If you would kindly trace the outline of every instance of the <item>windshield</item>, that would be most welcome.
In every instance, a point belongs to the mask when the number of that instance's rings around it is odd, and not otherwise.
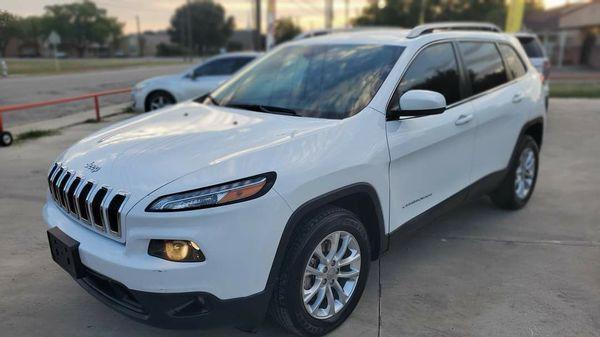
[[[210,101],[215,104],[272,113],[282,113],[308,117],[335,119],[347,118],[361,111],[371,100],[405,48],[398,46],[368,45],[291,45],[278,49],[227,82],[212,93]]]

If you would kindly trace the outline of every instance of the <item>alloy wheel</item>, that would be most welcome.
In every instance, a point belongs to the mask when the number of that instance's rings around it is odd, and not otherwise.
[[[534,151],[529,147],[524,149],[519,158],[519,163],[516,170],[514,186],[516,196],[522,200],[526,198],[531,191],[533,184],[536,172],[536,159]]]
[[[311,255],[306,266],[303,279],[302,296],[305,308],[310,315],[317,319],[328,319],[338,313],[347,305],[357,286],[360,274],[361,262],[361,253],[359,244],[353,235],[344,231],[337,231],[328,235],[316,246]]]

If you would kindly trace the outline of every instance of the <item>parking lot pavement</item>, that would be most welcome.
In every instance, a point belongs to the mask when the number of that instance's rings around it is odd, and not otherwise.
[[[349,321],[331,335],[338,336],[467,336],[600,336],[600,131],[600,101],[584,100],[552,100],[543,148],[538,186],[529,206],[519,212],[506,212],[493,207],[487,199],[475,201],[444,216],[421,230],[408,240],[392,240],[390,251],[373,265],[364,297]],[[45,176],[48,166],[59,153],[75,141],[106,124],[84,124],[63,130],[61,135],[39,139],[0,150],[0,271],[0,336],[198,336],[250,336],[231,327],[204,331],[169,331],[152,328],[132,321],[112,311],[84,292],[50,258],[40,213],[46,190]],[[285,332],[268,321],[258,336],[286,336]]]

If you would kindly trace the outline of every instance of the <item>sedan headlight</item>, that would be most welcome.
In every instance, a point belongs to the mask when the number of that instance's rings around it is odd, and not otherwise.
[[[177,193],[160,197],[151,203],[146,209],[147,212],[168,212],[183,211],[214,207],[235,203],[257,198],[267,193],[274,184],[276,176],[275,172],[271,172],[210,187]]]
[[[148,83],[141,82],[137,84],[133,87],[133,91],[136,92],[141,91],[147,84]]]

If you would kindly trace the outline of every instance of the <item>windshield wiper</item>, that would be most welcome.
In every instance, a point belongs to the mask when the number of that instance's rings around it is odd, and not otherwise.
[[[226,107],[236,108],[254,111],[269,113],[287,115],[296,116],[300,116],[295,110],[287,108],[281,107],[264,105],[254,104],[230,104]]]

